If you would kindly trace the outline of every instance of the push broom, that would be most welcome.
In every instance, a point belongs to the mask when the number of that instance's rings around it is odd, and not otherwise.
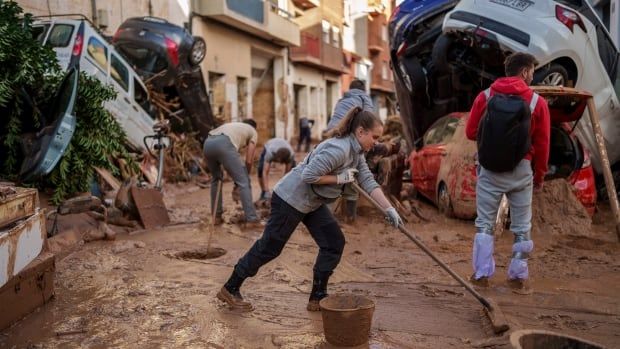
[[[497,334],[505,332],[509,329],[508,321],[496,302],[489,298],[485,298],[479,293],[467,282],[457,274],[447,265],[442,261],[417,238],[410,233],[403,224],[399,224],[398,229],[447,272],[470,293],[484,306],[484,312],[490,321],[494,332]],[[357,191],[385,215],[386,211],[355,182],[351,183]]]

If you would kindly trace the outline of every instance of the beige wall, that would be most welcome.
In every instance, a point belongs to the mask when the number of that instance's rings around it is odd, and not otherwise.
[[[307,113],[308,118],[315,120],[315,125],[312,130],[312,137],[315,139],[321,139],[320,135],[327,125],[326,104],[327,99],[326,94],[326,79],[338,83],[340,76],[331,74],[303,65],[297,64],[291,68],[291,83],[307,87],[304,91],[306,94],[305,101],[306,105],[299,108]],[[293,133],[294,120],[289,120],[289,132]],[[332,91],[332,101],[337,100],[337,96],[334,95],[334,91]],[[335,91],[339,90],[336,85]],[[291,118],[295,117],[291,114]]]
[[[113,35],[122,22],[130,17],[145,16],[149,16],[149,0],[94,0],[97,9],[107,13],[108,27],[102,30],[105,35]],[[84,15],[91,20],[93,20],[92,6],[93,0],[17,0],[17,2],[24,10],[37,16],[44,16],[66,14],[80,14]],[[150,0],[152,12],[151,15],[164,18],[173,23],[182,26],[188,19],[187,7],[188,0]]]
[[[238,30],[232,28],[213,20],[195,18],[193,24],[194,35],[202,36],[207,43],[207,54],[201,66],[207,86],[209,81],[208,72],[224,74],[223,101],[226,121],[235,120],[238,114],[237,77],[243,77],[247,79],[248,87],[247,115],[259,120],[264,119],[268,113],[270,118],[275,118],[275,113],[287,114],[280,109],[281,99],[280,95],[276,90],[283,76],[286,53],[285,49]],[[260,96],[253,98],[252,87],[256,88],[257,78],[252,76],[252,67],[264,68],[270,65],[273,60],[273,68],[270,75],[270,85],[271,92],[261,91]],[[270,121],[270,129],[275,127],[275,134],[282,137],[284,121],[278,123]]]

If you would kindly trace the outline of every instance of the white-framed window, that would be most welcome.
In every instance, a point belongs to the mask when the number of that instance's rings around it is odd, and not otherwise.
[[[387,42],[388,40],[388,32],[387,25],[383,24],[385,25],[382,25],[382,29],[381,34],[382,32],[382,41]]]
[[[340,43],[340,28],[335,26],[332,26],[332,43],[334,47],[339,47]]]
[[[326,20],[322,20],[322,25],[323,41],[325,44],[329,44],[330,42],[330,30],[331,26],[330,23]]]

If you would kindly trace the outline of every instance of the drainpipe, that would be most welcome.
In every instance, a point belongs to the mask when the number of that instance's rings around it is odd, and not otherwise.
[[[193,20],[196,15],[196,11],[195,13],[191,8],[190,10],[188,22],[188,30],[191,35],[193,35]]]
[[[92,21],[96,28],[97,27],[98,27],[97,8],[96,0],[91,0],[91,1]]]

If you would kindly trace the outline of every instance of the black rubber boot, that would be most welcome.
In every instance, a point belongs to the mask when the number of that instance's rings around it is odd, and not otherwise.
[[[355,223],[357,210],[357,200],[345,200],[345,221],[347,224],[351,224]]]
[[[239,291],[241,286],[245,279],[245,278],[240,277],[234,270],[229,279],[226,283],[218,293],[217,298],[226,303],[232,308],[244,311],[252,311],[252,304],[244,300]]]
[[[329,275],[325,276],[326,275],[318,276],[314,276],[312,290],[310,295],[309,300],[307,307],[308,311],[320,311],[319,301],[324,298],[328,296],[327,291],[327,286]]]

